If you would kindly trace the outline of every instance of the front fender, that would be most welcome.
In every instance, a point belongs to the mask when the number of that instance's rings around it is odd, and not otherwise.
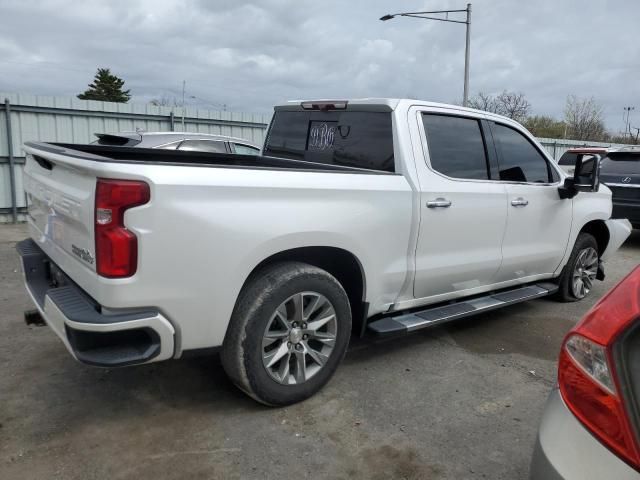
[[[601,260],[606,261],[616,252],[629,236],[632,230],[632,226],[628,219],[610,219],[605,221],[605,224],[609,231],[610,239],[606,249],[601,256]]]

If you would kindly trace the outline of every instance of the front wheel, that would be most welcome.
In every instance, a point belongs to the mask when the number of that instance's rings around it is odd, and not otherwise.
[[[578,301],[588,296],[591,291],[597,275],[599,260],[598,246],[596,240],[591,234],[585,233],[580,233],[577,238],[573,250],[560,278],[559,285],[558,297],[561,301],[568,302]]]
[[[310,397],[323,387],[336,370],[346,351],[351,331],[351,312],[347,295],[340,283],[328,272],[307,264],[296,262],[285,262],[268,267],[254,275],[239,296],[223,345],[222,360],[225,370],[234,383],[253,398],[267,405],[279,406],[291,404]]]

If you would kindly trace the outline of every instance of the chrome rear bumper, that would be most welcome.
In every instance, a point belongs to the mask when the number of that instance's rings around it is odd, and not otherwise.
[[[173,358],[175,330],[169,321],[155,309],[138,309],[119,312],[108,312],[69,279],[30,238],[18,243],[16,247],[22,261],[26,289],[42,317],[60,338],[74,358],[86,364],[105,367],[114,367],[153,362]]]

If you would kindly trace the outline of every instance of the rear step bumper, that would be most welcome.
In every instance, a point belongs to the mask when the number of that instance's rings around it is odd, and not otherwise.
[[[416,330],[433,326],[450,321],[474,315],[528,300],[553,294],[558,290],[558,286],[552,283],[540,283],[532,285],[521,287],[441,306],[434,307],[411,313],[403,314],[392,317],[387,317],[374,321],[368,325],[367,329],[379,335],[406,333]]]
[[[17,243],[16,248],[22,260],[26,288],[41,316],[60,338],[70,352],[77,360],[90,365],[106,367],[124,366],[168,359],[173,356],[175,331],[170,322],[156,310],[150,309],[128,310],[122,313],[104,313],[103,308],[70,280],[47,256],[31,238]]]

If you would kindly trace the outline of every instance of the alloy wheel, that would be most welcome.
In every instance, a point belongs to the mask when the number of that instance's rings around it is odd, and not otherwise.
[[[318,373],[327,362],[335,347],[337,328],[337,319],[334,307],[325,296],[317,292],[305,291],[293,295],[280,304],[269,320],[263,335],[262,346],[263,365],[271,378],[280,384],[293,385],[304,383]]]
[[[598,255],[596,251],[593,247],[589,247],[580,251],[576,260],[572,277],[572,293],[576,298],[581,299],[585,297],[590,291],[597,274],[598,260]]]

